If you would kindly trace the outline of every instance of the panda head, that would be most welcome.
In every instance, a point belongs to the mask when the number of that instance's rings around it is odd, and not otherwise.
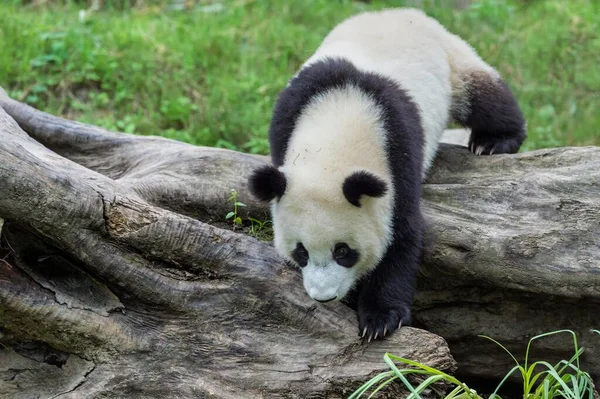
[[[343,299],[358,281],[376,267],[388,247],[391,235],[391,204],[389,185],[383,178],[365,170],[357,170],[323,176],[322,171],[312,171],[306,168],[301,170],[284,166],[280,168],[270,165],[254,171],[249,181],[250,191],[259,199],[270,202],[275,235],[274,244],[280,254],[300,267],[302,271],[304,286],[310,297],[319,302],[326,302]]]

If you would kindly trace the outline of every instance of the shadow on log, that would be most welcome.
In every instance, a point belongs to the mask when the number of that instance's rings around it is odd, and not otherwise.
[[[493,336],[519,355],[532,335],[566,327],[577,331],[586,350],[585,365],[596,377],[600,376],[600,338],[588,330],[600,327],[600,147],[550,149],[514,155],[476,157],[460,146],[444,145],[422,193],[429,229],[415,312],[416,328],[403,328],[388,339],[367,344],[358,340],[355,313],[341,305],[317,305],[305,295],[299,272],[283,264],[270,244],[222,228],[231,188],[237,190],[250,215],[264,220],[268,209],[251,198],[245,185],[249,172],[268,158],[211,148],[197,147],[161,138],[126,135],[54,117],[10,99],[0,92],[0,218],[5,220],[1,231],[4,254],[0,269],[0,396],[27,397],[43,394],[49,397],[241,397],[344,397],[385,366],[381,359],[386,350],[452,372],[456,366],[446,346],[447,341],[463,376],[489,380],[503,376],[512,366],[510,357],[477,334]],[[550,360],[571,357],[569,340],[560,337],[544,341],[539,352]]]

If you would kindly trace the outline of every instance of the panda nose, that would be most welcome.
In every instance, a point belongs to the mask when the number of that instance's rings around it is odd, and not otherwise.
[[[314,298],[313,299],[321,303],[325,303],[330,302],[336,299],[338,297],[336,296],[333,297],[328,299],[322,300]]]

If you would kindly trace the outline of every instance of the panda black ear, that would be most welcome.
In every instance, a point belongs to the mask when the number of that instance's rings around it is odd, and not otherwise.
[[[251,193],[258,199],[262,201],[269,202],[275,198],[281,198],[285,191],[287,183],[285,175],[274,166],[272,165],[266,165],[254,171],[249,178],[249,188]]]
[[[345,179],[342,187],[344,195],[349,202],[353,205],[359,207],[361,206],[360,199],[363,195],[376,198],[382,197],[387,191],[387,185],[385,181],[370,172],[364,171],[359,171],[353,173]]]

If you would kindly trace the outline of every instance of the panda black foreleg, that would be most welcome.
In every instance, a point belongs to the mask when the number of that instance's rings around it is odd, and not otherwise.
[[[505,153],[517,153],[526,137],[526,125],[524,117],[518,104],[506,82],[500,78],[494,77],[484,72],[472,73],[468,80],[467,88],[464,92],[467,97],[465,106],[456,108],[453,115],[455,120],[471,129],[471,134],[468,146],[471,151],[477,155],[489,155]]]
[[[375,270],[363,281],[358,290],[357,311],[359,326],[359,335],[369,340],[383,337],[395,331],[403,325],[409,325],[411,321],[411,309],[416,289],[416,281],[421,255],[423,243],[423,223],[420,214],[412,220],[406,219],[402,225],[396,232],[397,236],[384,258]]]

